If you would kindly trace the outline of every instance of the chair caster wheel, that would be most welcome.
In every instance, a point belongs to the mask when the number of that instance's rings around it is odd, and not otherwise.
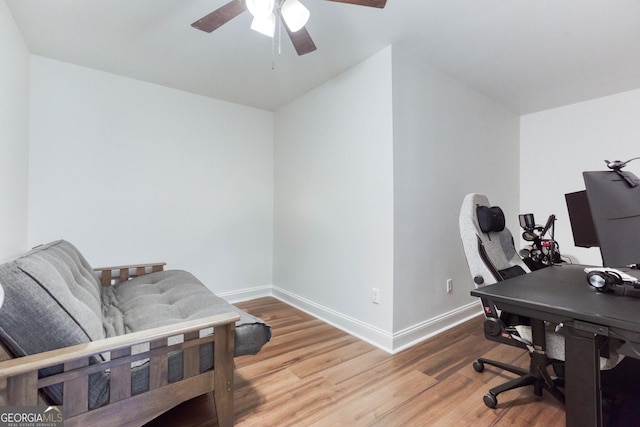
[[[486,406],[492,409],[494,409],[497,405],[497,400],[496,396],[490,393],[487,393],[483,398],[483,400]]]
[[[480,373],[483,372],[484,368],[484,364],[483,363],[479,361],[475,361],[474,363],[473,361],[473,367],[475,371]]]

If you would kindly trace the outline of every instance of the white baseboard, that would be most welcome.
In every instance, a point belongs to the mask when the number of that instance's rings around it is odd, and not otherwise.
[[[443,314],[419,323],[403,330],[394,333],[394,349],[393,353],[399,352],[447,330],[455,326],[482,314],[481,305],[476,301]]]
[[[249,288],[237,291],[222,293],[217,293],[215,294],[232,304],[243,301],[265,297],[273,296],[272,291],[273,285],[266,285],[258,287]]]
[[[424,321],[405,329],[392,334],[377,327],[358,320],[272,285],[252,288],[243,290],[217,294],[231,303],[269,296],[274,297],[315,317],[371,344],[391,354],[399,352],[481,314],[481,309],[478,303],[474,302],[433,318]]]
[[[391,352],[393,341],[392,335],[386,331],[353,318],[318,304],[277,287],[275,285],[272,289],[274,297],[311,315],[354,336],[372,344],[388,352]]]

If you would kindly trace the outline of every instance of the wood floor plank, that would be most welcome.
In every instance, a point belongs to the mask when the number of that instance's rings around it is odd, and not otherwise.
[[[259,378],[251,377],[247,379],[240,373],[236,373],[236,386],[234,396],[235,402],[234,407],[235,413],[237,418],[245,418],[254,414],[269,401],[273,401],[279,399],[281,395],[287,394],[289,390],[295,389],[300,386],[301,382],[299,378],[286,369],[284,369]]]
[[[295,373],[298,377],[303,378],[313,374],[321,373],[332,367],[342,365],[359,356],[372,351],[375,349],[372,345],[360,340],[355,339],[354,341],[350,340],[346,342],[343,340],[337,339],[333,341],[337,344],[332,350],[328,349],[315,355],[311,355],[292,366],[291,371]]]
[[[465,402],[464,412],[468,412],[469,408],[474,405],[482,395],[477,396],[477,390],[483,385],[466,376],[458,375],[452,375],[446,381],[441,382],[417,395],[397,410],[387,414],[372,425],[379,426],[397,425],[406,426],[432,426],[452,413],[459,411],[461,401]],[[485,411],[483,423],[467,424],[450,424],[453,425],[489,425],[499,417],[500,411]]]
[[[307,420],[317,413],[335,404],[335,392],[332,385],[321,377],[311,377],[301,380],[297,386],[274,396],[265,395],[265,404],[260,407],[255,408],[250,419],[247,419],[247,425],[252,425],[254,420],[259,420],[262,426],[294,426],[307,424]],[[235,425],[244,425],[240,418]]]
[[[365,373],[370,377],[385,375],[389,372],[388,368],[379,366],[391,359],[389,354],[367,343],[370,347],[370,351],[365,352],[343,363],[333,366],[322,371],[322,375],[334,384],[341,384]],[[376,368],[381,373],[376,375]]]
[[[337,338],[319,342],[314,342],[313,344],[304,346],[292,346],[290,351],[285,351],[274,354],[269,353],[268,357],[263,357],[263,359],[254,363],[236,369],[237,372],[250,378],[257,377],[291,367],[296,366],[303,361],[307,361],[320,354],[329,354],[339,348],[351,343],[354,339],[343,334]]]
[[[305,424],[312,426],[336,426],[369,425],[405,403],[436,384],[436,380],[420,372],[412,370],[396,376],[381,384],[372,384],[355,392],[344,393],[342,398],[334,405],[304,420]]]
[[[473,353],[465,351],[473,346],[473,344],[477,341],[477,337],[466,335],[455,341],[428,357],[424,357],[415,363],[416,368],[433,377],[442,380],[461,369],[472,364],[476,357]]]
[[[303,349],[311,345],[320,344],[332,339],[345,336],[344,332],[321,322],[315,321],[318,323],[297,325],[298,330],[283,335],[275,332],[271,341],[259,352],[260,358],[267,358],[286,353],[292,350]]]

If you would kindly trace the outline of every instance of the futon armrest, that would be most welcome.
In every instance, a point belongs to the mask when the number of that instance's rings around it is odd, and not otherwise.
[[[240,318],[234,311],[222,314],[63,348],[0,362],[0,406],[34,406],[38,404],[39,389],[60,384],[63,390],[62,405],[65,424],[71,427],[102,424],[115,425],[142,425],[174,405],[188,399],[213,390],[220,426],[233,426],[233,363],[235,322]],[[97,373],[109,376],[109,401],[96,408],[90,408],[88,404],[90,376]],[[132,364],[144,359],[148,365],[149,378],[148,389],[132,396]],[[168,363],[169,353],[182,350],[183,378],[171,382],[168,377]],[[213,344],[215,368],[201,372],[200,351],[202,344]],[[61,372],[39,378],[39,370],[56,366],[63,367]],[[98,363],[90,363],[106,353],[110,354],[108,358]],[[170,337],[182,336],[182,342],[170,344]],[[149,349],[140,351],[140,345]]]
[[[140,264],[94,268],[94,270],[98,275],[102,286],[110,286],[118,283],[127,281],[131,278],[136,277],[155,272],[163,271],[166,262],[158,262],[156,263]]]
[[[112,352],[146,343],[217,327],[232,324],[239,320],[239,315],[235,312],[228,312],[200,319],[192,320],[118,336],[112,337],[77,345],[53,350],[41,353],[20,357],[0,362],[0,379],[17,376],[31,372],[36,372],[41,369],[108,352]]]

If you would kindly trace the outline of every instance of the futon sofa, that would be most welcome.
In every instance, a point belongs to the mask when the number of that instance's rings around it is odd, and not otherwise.
[[[69,242],[61,240],[39,247],[0,266],[0,284],[4,291],[4,300],[0,310],[0,342],[12,359],[0,363],[0,405],[40,405],[39,397],[48,405],[61,405],[66,426],[81,425],[141,425],[185,400],[213,391],[219,426],[233,425],[233,356],[256,354],[271,337],[271,328],[260,319],[246,313],[216,296],[189,272],[177,270],[164,270],[164,263],[93,269],[82,254]]]

